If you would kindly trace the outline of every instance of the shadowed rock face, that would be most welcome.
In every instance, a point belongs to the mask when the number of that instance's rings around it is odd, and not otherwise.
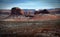
[[[48,10],[44,9],[45,10],[38,12],[44,14],[49,14]]]
[[[39,13],[44,14],[49,14],[51,12],[47,12],[49,11],[45,9],[41,11],[39,10],[40,11],[35,11],[34,15],[35,14],[41,14]]]
[[[37,14],[41,14],[37,11],[36,10],[34,14],[36,15]]]
[[[22,9],[15,7],[14,6],[11,10],[11,15],[23,15],[24,13],[23,14]]]

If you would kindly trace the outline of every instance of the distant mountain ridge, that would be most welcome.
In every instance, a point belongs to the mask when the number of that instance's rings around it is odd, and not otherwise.
[[[47,9],[49,12],[54,14],[55,13],[59,14],[58,13],[60,14],[60,8],[55,8],[53,9]],[[25,13],[31,11],[32,11],[33,14],[36,10],[34,9],[23,9]],[[8,9],[0,9],[0,12],[6,12],[10,13],[12,11]],[[41,10],[40,8],[39,10]]]

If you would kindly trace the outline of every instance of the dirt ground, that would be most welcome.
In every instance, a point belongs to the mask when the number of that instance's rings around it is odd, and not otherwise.
[[[35,15],[34,17],[30,17],[20,16],[15,17],[17,16],[12,17],[14,16],[11,16],[10,17],[0,20],[3,21],[39,21],[50,20],[55,20],[60,19],[60,15],[54,15],[48,14],[45,14],[41,15]]]
[[[60,15],[35,15],[35,17],[30,18],[32,17],[20,17],[20,16],[17,18],[12,18],[10,17],[6,19],[1,20],[0,23],[0,36],[3,37],[60,37]]]

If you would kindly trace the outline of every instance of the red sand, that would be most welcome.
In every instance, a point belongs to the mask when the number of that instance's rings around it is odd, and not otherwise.
[[[55,20],[60,19],[60,16],[53,15],[47,14],[49,15],[36,15],[35,17],[29,18],[19,18],[21,17],[17,18],[15,18],[13,19],[11,18],[9,19],[10,18],[2,20],[5,21],[39,21],[50,20]]]

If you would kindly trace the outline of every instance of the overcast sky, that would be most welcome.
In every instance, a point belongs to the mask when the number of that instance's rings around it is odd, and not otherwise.
[[[60,0],[0,0],[0,9],[11,9],[13,7],[18,7],[24,9],[45,9],[56,8],[60,8]]]

